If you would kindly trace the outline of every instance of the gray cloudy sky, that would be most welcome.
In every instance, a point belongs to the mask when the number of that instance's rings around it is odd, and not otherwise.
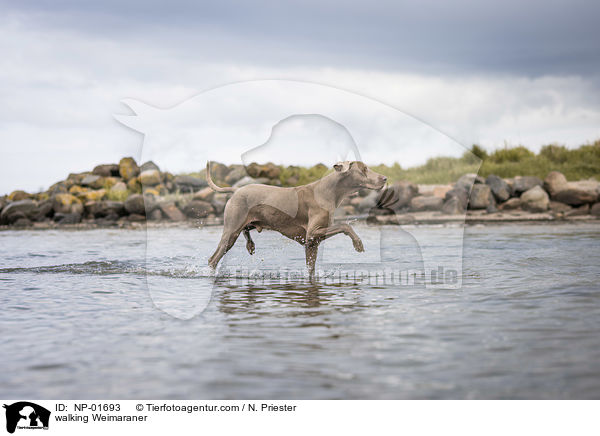
[[[111,114],[128,112],[119,102],[122,98],[134,98],[159,107],[169,107],[210,88],[242,80],[277,78],[311,81],[347,89],[391,105],[413,115],[466,145],[477,142],[491,149],[505,144],[523,144],[533,149],[554,141],[573,146],[600,138],[600,28],[597,24],[600,3],[593,1],[443,1],[439,0],[366,2],[318,1],[290,2],[271,1],[239,2],[140,2],[22,1],[0,3],[0,144],[2,155],[0,166],[0,194],[18,188],[37,190],[65,177],[68,172],[85,170],[101,162],[113,161],[126,154],[139,155],[142,137],[114,121]]]

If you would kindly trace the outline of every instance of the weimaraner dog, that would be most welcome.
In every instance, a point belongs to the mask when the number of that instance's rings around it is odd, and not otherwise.
[[[235,192],[227,203],[224,212],[224,227],[221,239],[215,252],[207,262],[214,270],[223,256],[231,249],[241,232],[245,235],[247,251],[252,255],[256,246],[250,236],[250,230],[255,229],[260,233],[263,229],[274,230],[305,246],[306,263],[310,277],[314,277],[315,264],[319,244],[324,240],[339,233],[343,233],[351,238],[356,251],[363,252],[364,248],[361,240],[349,224],[333,224],[333,215],[335,210],[345,198],[363,188],[378,190],[383,188],[387,181],[386,177],[373,171],[360,161],[336,163],[333,167],[335,171],[312,183],[296,187],[285,188],[261,184],[251,184],[239,188],[227,187],[219,187],[212,181],[210,173],[210,161],[207,165],[207,182],[215,192]]]

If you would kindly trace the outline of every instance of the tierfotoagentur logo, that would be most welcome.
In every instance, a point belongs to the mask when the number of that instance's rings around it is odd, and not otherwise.
[[[14,433],[16,429],[22,430],[41,429],[48,429],[51,412],[45,408],[35,403],[25,401],[21,401],[8,405],[4,404],[6,419],[6,430],[10,433]]]
[[[162,109],[131,99],[122,100],[134,113],[114,116],[123,124],[144,134],[141,161],[155,160],[175,172],[200,172],[209,185],[193,187],[170,198],[157,200],[153,195],[144,195],[147,215],[157,208],[157,201],[162,201],[161,210],[168,214],[170,202],[193,213],[203,207],[202,197],[210,195],[224,217],[223,227],[207,226],[200,213],[196,225],[204,231],[176,234],[158,226],[147,226],[146,277],[149,294],[157,307],[174,317],[188,319],[202,312],[208,305],[216,288],[254,281],[286,283],[293,281],[388,284],[394,286],[424,286],[428,288],[460,288],[462,284],[462,256],[465,213],[458,213],[452,223],[442,231],[434,227],[424,227],[396,217],[405,212],[411,197],[406,184],[387,184],[387,178],[367,165],[395,160],[406,166],[416,163],[415,156],[434,155],[444,152],[466,153],[465,147],[423,122],[383,103],[337,88],[310,83],[281,80],[265,80],[236,83],[206,91],[173,107]],[[295,187],[283,187],[261,178],[279,163],[294,166],[323,164],[319,180],[307,184],[298,179]],[[219,161],[236,162],[241,177],[231,186],[221,177]],[[269,241],[277,249],[263,250],[260,241],[273,237],[262,230],[274,230],[285,237],[279,242]],[[363,216],[348,217],[343,214],[343,201],[356,201]],[[424,210],[432,198],[421,198]],[[153,186],[143,186],[143,192],[153,192]],[[393,158],[389,152],[391,144],[394,148]]]

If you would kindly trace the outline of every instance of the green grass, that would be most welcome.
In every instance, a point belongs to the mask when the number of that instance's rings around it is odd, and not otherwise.
[[[563,146],[554,144],[544,146],[537,155],[523,146],[502,148],[488,154],[481,146],[475,145],[461,157],[437,157],[428,159],[424,165],[410,168],[403,168],[397,163],[391,164],[369,165],[373,170],[387,176],[390,182],[404,180],[420,184],[440,184],[453,183],[464,174],[477,173],[484,177],[494,174],[504,178],[519,176],[536,176],[542,179],[552,170],[563,172],[568,180],[579,180],[593,178],[600,180],[600,140],[590,144],[583,145],[575,149],[568,149]],[[283,186],[295,186],[309,183],[318,180],[331,169],[322,164],[311,167],[281,166],[280,180]],[[204,171],[189,174],[204,178]]]

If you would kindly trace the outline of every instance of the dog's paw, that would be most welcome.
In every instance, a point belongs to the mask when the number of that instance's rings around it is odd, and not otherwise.
[[[359,239],[355,239],[357,240],[353,240],[354,249],[358,252],[364,252],[364,247],[362,241]]]
[[[246,245],[247,250],[250,255],[253,255],[255,252],[255,244],[250,242],[249,241]]]

